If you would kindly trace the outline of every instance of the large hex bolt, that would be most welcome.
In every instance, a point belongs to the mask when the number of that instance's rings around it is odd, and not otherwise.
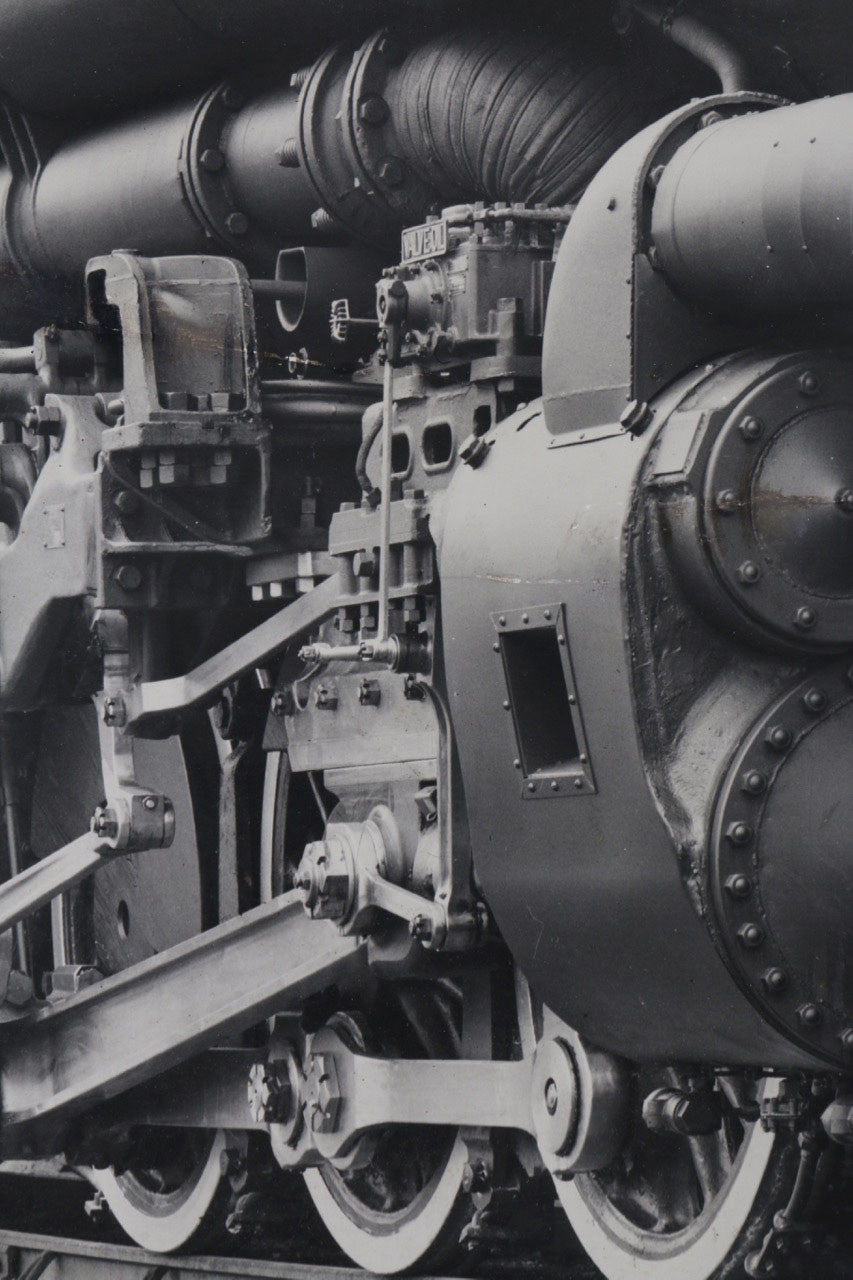
[[[305,908],[313,918],[343,920],[349,909],[354,890],[352,869],[348,862],[340,840],[333,838],[308,843],[295,873],[295,887],[301,891]]]
[[[710,1088],[687,1092],[676,1088],[663,1087],[655,1090],[646,1097],[643,1104],[642,1113],[644,1122],[649,1129],[656,1132],[673,1132],[688,1136],[702,1136],[717,1132],[722,1125],[722,1110],[719,1095]]]
[[[327,1053],[312,1053],[305,1074],[304,1103],[305,1120],[312,1132],[323,1133],[331,1133],[336,1129],[341,1105],[341,1096],[334,1056]]]
[[[253,1122],[261,1124],[284,1123],[290,1116],[293,1104],[292,1091],[287,1071],[287,1063],[280,1061],[254,1063],[250,1069],[247,1090],[248,1103]]]

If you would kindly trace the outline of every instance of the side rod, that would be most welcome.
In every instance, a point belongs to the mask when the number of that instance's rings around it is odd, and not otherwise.
[[[289,1007],[332,983],[365,975],[367,944],[361,939],[341,936],[331,924],[310,920],[297,893],[290,892],[109,978],[60,1004],[0,1026],[0,1096],[2,1100],[0,1148],[8,1155],[22,1144],[49,1140],[67,1118],[191,1057],[213,1044]]]
[[[79,883],[116,853],[116,849],[92,833],[85,833],[60,849],[35,863],[0,885],[0,933],[12,927],[66,890]]]
[[[318,626],[334,609],[340,593],[339,579],[336,574],[288,605],[197,667],[182,676],[140,684],[129,695],[124,729],[128,734],[145,737],[148,731],[160,732],[170,718],[210,702],[223,686],[255,667],[262,665],[293,640]]]

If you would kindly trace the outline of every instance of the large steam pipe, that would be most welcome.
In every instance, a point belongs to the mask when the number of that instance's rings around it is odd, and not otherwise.
[[[595,54],[524,34],[512,38],[472,31],[399,47],[381,32],[352,53],[337,46],[285,86],[266,90],[245,103],[233,86],[218,86],[198,100],[149,112],[65,143],[30,175],[25,164],[12,165],[0,175],[4,235],[0,247],[0,305],[6,317],[23,308],[18,293],[9,305],[12,283],[24,281],[36,314],[43,322],[45,281],[65,282],[64,304],[47,318],[73,318],[80,314],[78,288],[87,259],[124,246],[144,254],[225,252],[244,260],[259,275],[269,276],[281,247],[355,238],[395,256],[400,227],[423,219],[429,208],[471,199],[559,202],[572,200],[607,156],[636,127],[634,93],[615,63]]]
[[[700,130],[676,152],[664,169],[655,196],[650,230],[658,265],[679,292],[717,314],[736,319],[851,307],[853,296],[853,93],[746,115]]]
[[[359,0],[357,16],[344,0],[312,0],[309,16],[301,0],[129,0],[0,0],[0,91],[28,112],[65,118],[81,115],[126,113],[135,103],[183,95],[226,71],[264,59],[279,61],[309,58],[333,40],[350,37],[355,20],[363,32],[401,10],[400,0]],[[405,7],[425,8],[440,15],[443,0],[404,0]]]

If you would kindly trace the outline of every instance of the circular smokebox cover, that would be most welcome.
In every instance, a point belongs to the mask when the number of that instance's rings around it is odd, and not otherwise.
[[[776,369],[742,396],[723,424],[710,455],[705,476],[703,518],[706,546],[716,571],[740,608],[766,631],[798,646],[823,648],[853,644],[853,360],[828,352],[781,360]]]
[[[777,701],[754,725],[734,759],[717,803],[709,863],[709,889],[718,927],[731,967],[770,1021],[799,1043],[833,1062],[848,1059],[853,1046],[853,793],[853,668],[846,664],[822,669]]]

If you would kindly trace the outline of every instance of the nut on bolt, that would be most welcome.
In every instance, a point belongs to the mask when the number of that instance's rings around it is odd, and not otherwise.
[[[374,707],[379,705],[381,700],[381,689],[378,681],[374,679],[364,678],[359,683],[358,698],[359,704],[363,706],[370,706]]]
[[[333,1132],[337,1125],[341,1102],[341,1097],[334,1057],[327,1053],[312,1053],[305,1077],[304,1104],[307,1123],[313,1132],[326,1133]]]
[[[62,422],[62,412],[57,406],[38,405],[31,408],[25,416],[24,425],[27,429],[35,433],[53,436],[60,434]]]
[[[114,812],[111,808],[104,806],[98,806],[93,816],[91,825],[93,833],[97,836],[106,839],[114,839],[118,834],[118,821]]]
[[[292,1101],[292,1093],[285,1062],[257,1062],[250,1067],[247,1089],[247,1099],[252,1118],[255,1123],[268,1124],[285,1121],[289,1117]]]

